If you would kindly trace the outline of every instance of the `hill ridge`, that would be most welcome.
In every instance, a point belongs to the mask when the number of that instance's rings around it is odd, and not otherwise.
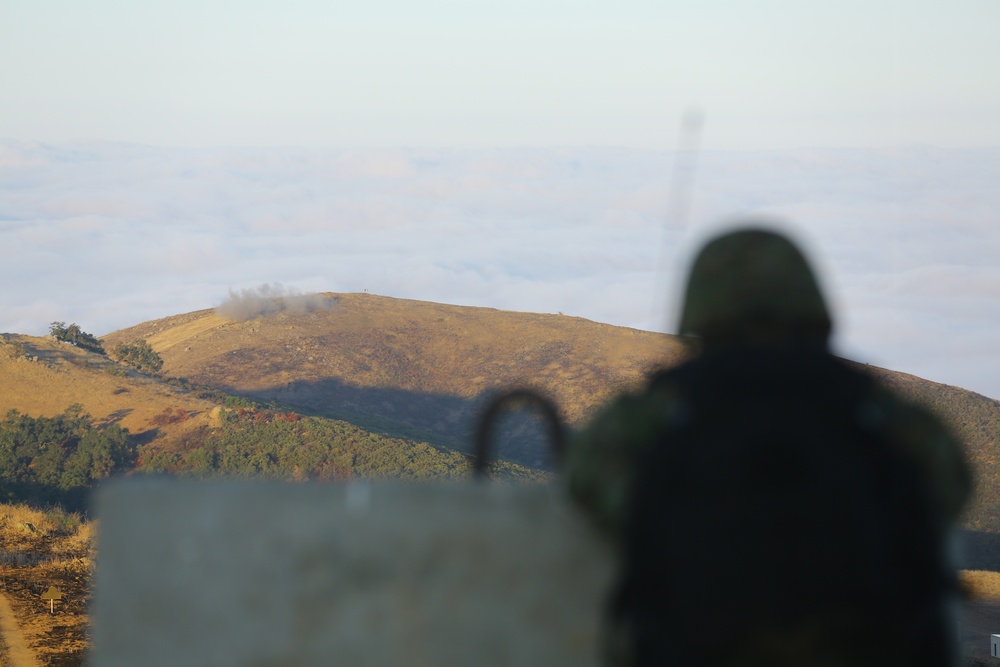
[[[280,312],[240,322],[227,321],[163,352],[166,372],[257,399],[276,402],[304,412],[343,419],[394,435],[415,435],[444,447],[467,447],[479,410],[490,394],[510,386],[531,385],[551,395],[569,424],[579,427],[614,395],[637,388],[654,369],[675,364],[685,357],[687,343],[681,337],[626,328],[559,314],[510,312],[490,308],[442,304],[359,293],[321,295],[335,306],[303,315]],[[909,399],[924,404],[942,416],[966,444],[980,484],[976,503],[966,519],[971,528],[1000,527],[1000,483],[993,461],[1000,460],[1000,401],[957,387],[929,381],[910,374],[857,363],[862,368]],[[153,334],[211,315],[212,310],[204,310],[148,322],[105,336],[110,343]],[[502,455],[529,465],[539,465],[538,440],[521,448],[509,441],[501,446]]]
[[[505,388],[528,385],[550,394],[571,426],[580,427],[614,395],[637,388],[653,370],[678,363],[687,353],[687,343],[679,337],[625,328],[560,314],[511,312],[491,308],[442,304],[359,293],[325,293],[320,307],[308,312],[285,310],[243,320],[226,319],[210,308],[144,322],[102,337],[106,347],[140,338],[149,341],[164,359],[163,374],[183,380],[149,390],[158,411],[171,401],[180,406],[184,386],[207,387],[303,414],[347,421],[371,433],[429,443],[439,448],[468,450],[474,425],[487,398]],[[972,391],[865,364],[857,364],[890,387],[939,413],[964,441],[979,482],[976,501],[965,519],[969,528],[1000,533],[1000,472],[994,462],[1000,460],[1000,402]],[[515,435],[500,441],[499,456],[533,467],[546,467],[543,440],[526,434],[531,425],[512,426]],[[101,361],[80,357],[84,352],[48,339],[34,339],[28,346],[46,354],[59,353],[107,381],[109,376],[99,374]],[[15,405],[20,381],[9,365],[0,405]],[[122,404],[119,419],[144,421],[147,432],[154,410]],[[32,393],[60,394],[28,383],[21,403],[30,403]],[[190,410],[207,427],[212,407]],[[127,387],[136,400],[142,392]],[[50,368],[47,381],[58,379]],[[169,434],[169,425],[157,437]],[[17,342],[12,334],[3,340]]]

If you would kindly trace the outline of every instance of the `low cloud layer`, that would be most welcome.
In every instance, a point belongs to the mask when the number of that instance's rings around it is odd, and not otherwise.
[[[244,321],[277,313],[284,312],[294,315],[301,315],[320,310],[331,310],[334,305],[334,299],[325,297],[320,294],[303,294],[295,288],[289,288],[279,283],[272,284],[264,283],[257,287],[238,290],[230,289],[227,297],[215,310],[221,316],[238,321]]]
[[[849,357],[1000,397],[1000,369],[994,341],[1000,328],[1000,189],[1000,149],[940,149],[752,151],[706,151],[699,157],[684,219],[670,218],[674,157],[670,152],[598,148],[562,149],[325,151],[224,149],[184,150],[120,144],[52,145],[0,141],[0,331],[43,334],[51,321],[73,321],[99,335],[150,319],[215,306],[235,317],[253,317],[277,303],[298,308],[317,292],[369,292],[399,297],[536,312],[558,312],[636,328],[673,331],[679,306],[677,296],[692,255],[706,238],[736,219],[773,218],[801,240],[819,268],[837,315],[836,348]]]

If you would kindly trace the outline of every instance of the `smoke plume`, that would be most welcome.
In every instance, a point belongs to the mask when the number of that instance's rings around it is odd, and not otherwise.
[[[230,289],[227,298],[215,309],[217,314],[232,320],[244,321],[281,312],[287,312],[293,315],[302,315],[318,310],[331,310],[336,300],[317,293],[305,294],[294,288],[287,288],[279,283],[270,284],[264,283],[258,287],[239,290]]]

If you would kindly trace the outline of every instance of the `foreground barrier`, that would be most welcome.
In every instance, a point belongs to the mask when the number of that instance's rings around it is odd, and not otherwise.
[[[95,667],[305,666],[322,665],[377,666],[598,665],[600,612],[612,578],[612,555],[557,486],[467,482],[447,485],[365,484],[298,485],[264,482],[199,482],[155,479],[120,481],[100,492],[97,507],[101,530],[94,607],[94,649],[89,663]]]

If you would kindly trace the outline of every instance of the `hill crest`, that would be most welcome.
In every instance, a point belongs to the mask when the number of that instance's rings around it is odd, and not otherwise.
[[[564,410],[568,422],[579,423],[611,395],[638,384],[659,365],[677,362],[685,351],[680,338],[625,328],[562,315],[512,312],[486,308],[457,306],[355,293],[323,295],[334,307],[296,315],[280,312],[244,321],[227,320],[209,309],[148,322],[104,336],[108,345],[143,338],[164,358],[164,373],[249,395],[325,412],[331,408],[323,399],[338,394],[329,382],[370,390],[383,389],[472,400],[503,387],[531,385],[548,391]]]
[[[276,405],[280,409],[348,421],[366,430],[428,443],[444,449],[468,450],[479,411],[491,394],[507,387],[530,385],[552,396],[571,425],[580,426],[614,395],[638,387],[654,369],[675,364],[685,357],[685,342],[678,337],[623,328],[564,315],[511,312],[359,294],[322,294],[324,305],[309,312],[287,310],[241,321],[227,319],[208,309],[145,322],[104,336],[105,347],[145,338],[164,359],[163,374]],[[166,408],[182,408],[194,416],[189,426],[208,426],[217,403],[199,399],[182,384],[167,384],[136,376],[114,377],[101,370],[110,361],[47,338],[35,339],[6,334],[4,350],[19,342],[38,363],[0,354],[6,381],[0,391],[0,406],[16,407],[28,414],[56,414],[77,401],[97,419],[116,420],[131,431],[164,441],[175,426],[154,427],[153,419]],[[978,496],[965,521],[969,528],[1000,532],[1000,473],[994,463],[1000,459],[1000,402],[962,389],[871,366],[864,366],[875,378],[942,415],[965,443],[978,479]],[[534,467],[544,465],[537,440],[502,444],[501,456]]]
[[[109,344],[144,337],[163,355],[165,373],[310,413],[338,418],[397,435],[410,435],[447,447],[467,448],[479,409],[491,393],[514,386],[531,385],[551,395],[570,425],[580,426],[614,395],[637,388],[653,370],[678,363],[686,355],[686,343],[679,337],[618,327],[564,315],[512,312],[354,293],[321,295],[330,306],[307,313],[280,312],[244,321],[227,320],[208,309],[148,322],[105,336]],[[989,499],[1000,486],[1000,474],[992,462],[1000,458],[1000,402],[966,390],[863,364],[864,369],[911,400],[927,406],[943,417],[965,443],[979,480],[979,500],[969,515],[969,527],[1000,526],[1000,497]],[[503,450],[504,455],[527,465],[538,465],[537,443],[530,446]]]

